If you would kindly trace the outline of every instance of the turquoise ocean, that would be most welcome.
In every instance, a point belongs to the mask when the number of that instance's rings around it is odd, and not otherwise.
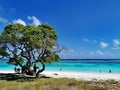
[[[119,73],[120,75],[120,60],[116,59],[118,60],[114,59],[98,59],[100,60],[96,59],[86,59],[88,60],[84,59],[83,60],[81,59],[65,59],[63,60],[59,61],[61,62],[54,62],[51,64],[46,64],[46,71],[60,71],[60,70],[64,71],[68,71],[83,72],[101,72],[108,73],[110,69],[112,72],[113,73]],[[16,66],[8,64],[7,65],[6,61],[0,61],[0,70],[14,70],[14,67]]]

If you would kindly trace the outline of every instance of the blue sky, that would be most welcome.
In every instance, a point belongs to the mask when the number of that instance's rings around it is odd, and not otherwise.
[[[63,58],[70,58],[79,59],[77,58],[84,59],[90,59],[95,58],[93,59],[105,58],[103,59],[112,58],[110,59],[115,58],[115,59],[120,58],[120,1],[118,0],[0,0],[0,32],[2,32],[5,25],[9,23],[21,23],[25,25],[31,24],[35,25],[42,24],[47,24],[45,23],[52,25],[57,32],[59,38],[58,43],[65,46],[68,50],[64,52],[59,53],[60,57]]]

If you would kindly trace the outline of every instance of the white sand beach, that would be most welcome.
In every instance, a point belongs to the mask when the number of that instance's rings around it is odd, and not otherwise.
[[[0,73],[15,73],[15,71],[13,70],[0,70]]]
[[[51,77],[56,78],[74,78],[78,80],[82,80],[80,79],[87,80],[95,80],[93,79],[102,80],[108,80],[109,79],[120,80],[120,74],[105,73],[99,73],[85,72],[72,72],[60,71],[56,72],[58,71],[44,71],[43,74],[44,74]]]
[[[118,81],[119,79],[120,81],[120,74],[106,73],[100,73],[102,72],[98,73],[86,72],[75,72],[61,71],[43,71],[45,72],[40,73],[49,77],[58,78],[75,78],[77,80],[94,80],[95,79],[100,80],[104,80],[113,79]],[[0,73],[15,73],[14,70],[10,70],[12,71],[0,71]]]

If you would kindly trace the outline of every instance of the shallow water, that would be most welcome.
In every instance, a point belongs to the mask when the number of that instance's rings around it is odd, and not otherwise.
[[[47,70],[58,70],[62,69],[64,71],[82,71],[86,72],[84,71],[89,72],[107,72],[105,73],[109,72],[110,69],[112,72],[113,73],[120,73],[120,62],[112,62],[114,61],[110,62],[102,61],[103,62],[99,61],[95,62],[97,61],[82,61],[76,60],[78,61],[64,61],[57,63],[59,62],[54,62],[54,63],[50,65],[51,64],[47,64]]]
[[[46,64],[46,70],[58,71],[62,70],[63,71],[76,71],[80,72],[78,71],[83,72],[81,71],[86,72],[103,72],[108,73],[110,69],[112,72],[113,73],[120,73],[120,60],[115,61],[117,60],[63,60],[59,62],[54,62],[51,64]],[[9,65],[5,62],[7,61],[1,61],[0,64],[0,70],[13,70],[15,66],[13,65]]]

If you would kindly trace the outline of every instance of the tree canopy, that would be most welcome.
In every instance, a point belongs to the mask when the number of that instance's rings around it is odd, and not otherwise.
[[[56,32],[53,27],[47,24],[43,24],[36,27],[31,25],[24,26],[20,24],[8,24],[4,29],[1,35],[0,36],[0,55],[2,59],[7,58],[9,64],[13,64],[17,66],[18,65],[22,68],[22,72],[26,73],[27,74],[35,74],[37,77],[40,72],[44,71],[45,67],[45,63],[50,63],[54,61],[59,61],[60,59],[58,55],[54,49],[56,42],[58,38]],[[32,67],[36,65],[36,63],[41,63],[42,67],[42,69],[37,70],[37,72],[30,67]]]

